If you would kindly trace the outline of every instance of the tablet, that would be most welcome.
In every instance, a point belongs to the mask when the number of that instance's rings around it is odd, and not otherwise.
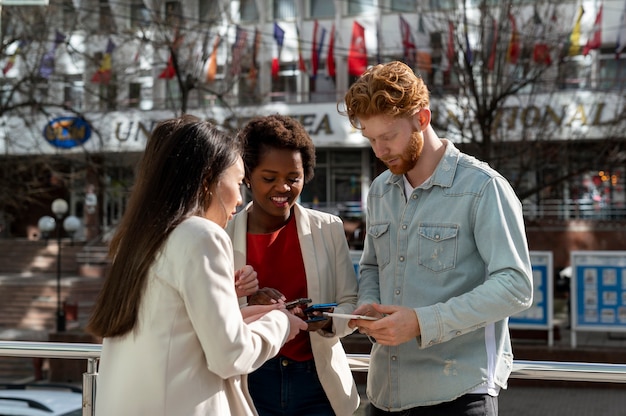
[[[347,314],[339,313],[327,312],[322,313],[327,316],[336,318],[353,319],[357,319],[370,320],[372,321],[377,320],[380,318],[369,316],[361,315]]]

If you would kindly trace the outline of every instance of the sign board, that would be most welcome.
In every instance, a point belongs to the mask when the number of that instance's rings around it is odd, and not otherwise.
[[[533,302],[531,307],[509,318],[509,325],[512,328],[525,329],[544,329],[548,330],[548,344],[551,346],[553,342],[553,257],[552,252],[548,251],[531,251],[530,255],[533,279]]]
[[[576,348],[576,331],[589,331],[626,332],[626,251],[572,251],[570,263],[572,268],[571,291],[571,346]]]

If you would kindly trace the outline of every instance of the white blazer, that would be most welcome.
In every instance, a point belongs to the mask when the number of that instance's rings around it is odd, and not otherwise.
[[[337,302],[335,311],[341,313],[352,313],[356,307],[357,297],[357,281],[342,222],[339,217],[323,212],[304,208],[296,203],[294,210],[297,229],[306,275],[308,297],[315,303]],[[359,397],[344,349],[339,338],[354,332],[347,324],[348,320],[333,320],[332,334],[321,331],[310,332],[311,345],[318,376],[333,409],[338,416],[351,416],[359,405]],[[233,241],[235,264],[236,270],[246,265],[246,240],[248,211],[253,204],[250,203],[230,221],[226,228]]]
[[[267,360],[277,354],[287,337],[289,325],[288,317],[282,311],[273,311],[253,323],[245,324],[241,315],[233,282],[233,254],[231,241],[223,229],[211,221],[198,217],[193,217],[184,221],[173,231],[151,267],[139,311],[138,324],[134,330],[123,337],[104,338],[96,390],[95,415],[100,416],[149,416],[258,415],[247,390],[247,378],[241,376],[258,368]]]

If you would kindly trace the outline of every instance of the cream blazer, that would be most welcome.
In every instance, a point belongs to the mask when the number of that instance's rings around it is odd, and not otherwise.
[[[342,222],[339,217],[323,212],[304,208],[296,203],[294,210],[299,240],[306,274],[308,297],[315,303],[337,302],[336,312],[350,313],[355,309],[357,300],[357,281]],[[311,345],[318,376],[326,394],[337,416],[351,416],[359,405],[359,396],[340,338],[353,332],[347,325],[347,320],[333,320],[332,334],[321,331],[310,332]],[[253,203],[250,203],[230,221],[226,228],[233,241],[235,264],[236,269],[243,267],[246,263],[246,251],[247,213]]]
[[[247,378],[241,376],[258,368],[268,359],[276,355],[286,339],[290,322],[282,311],[273,311],[256,321],[246,325],[241,316],[233,282],[233,254],[231,241],[223,229],[211,221],[198,217],[191,217],[180,224],[171,234],[150,270],[147,284],[140,306],[138,324],[134,330],[123,337],[104,338],[97,382],[95,407],[97,416],[149,416],[257,415],[247,389]]]

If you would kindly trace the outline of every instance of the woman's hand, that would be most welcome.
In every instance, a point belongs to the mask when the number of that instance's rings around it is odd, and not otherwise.
[[[263,316],[273,310],[280,309],[283,307],[277,303],[276,304],[262,305],[250,305],[240,308],[241,313],[245,323],[247,324],[255,321]]]
[[[259,287],[259,283],[257,277],[257,273],[250,265],[246,265],[235,272],[235,286],[237,297],[243,297],[251,295],[258,291]]]

